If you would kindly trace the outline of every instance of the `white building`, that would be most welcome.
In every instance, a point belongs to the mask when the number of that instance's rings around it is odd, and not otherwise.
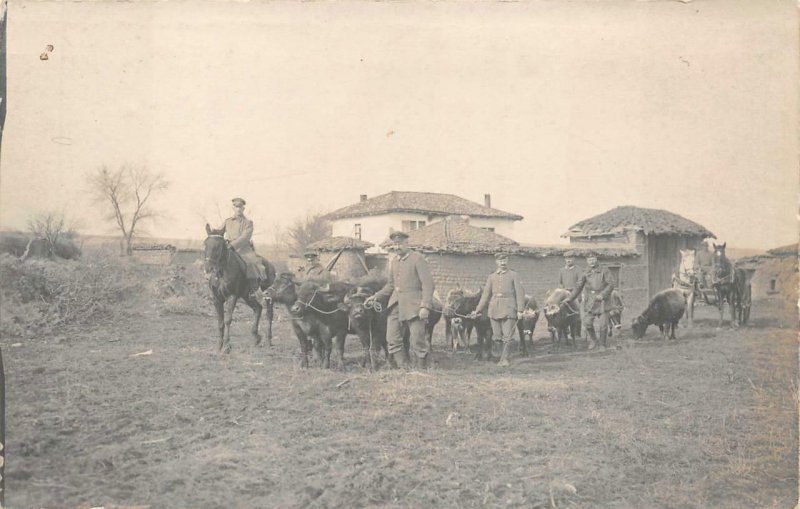
[[[393,191],[371,198],[361,194],[359,202],[328,213],[325,217],[332,224],[332,236],[354,237],[376,245],[367,252],[381,252],[380,244],[387,239],[390,232],[398,230],[409,231],[440,221],[449,216],[455,215],[464,217],[470,225],[513,238],[514,223],[524,218],[519,215],[492,208],[490,195],[486,194],[482,205],[451,194],[420,192],[408,192]]]

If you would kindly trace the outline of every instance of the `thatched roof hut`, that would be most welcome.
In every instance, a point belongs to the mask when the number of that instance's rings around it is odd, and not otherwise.
[[[364,251],[375,244],[351,237],[338,236],[324,239],[313,243],[307,246],[308,249],[316,251],[320,254],[320,262],[340,280],[352,281],[364,276],[368,271]],[[303,273],[305,262],[300,258],[291,258],[289,262],[290,270]]]
[[[631,230],[640,231],[646,235],[664,235],[697,236],[704,238],[716,238],[713,233],[701,225],[674,213],[664,210],[643,208],[631,206],[620,206],[606,212],[579,222],[569,228],[563,237],[587,237],[620,233]]]
[[[628,206],[620,206],[574,224],[563,236],[569,238],[572,246],[594,246],[599,247],[611,244],[622,244],[635,249],[640,253],[647,268],[647,293],[650,298],[660,291],[671,286],[672,277],[680,262],[680,250],[690,248],[694,249],[706,238],[716,238],[713,233],[702,225],[669,211]]]

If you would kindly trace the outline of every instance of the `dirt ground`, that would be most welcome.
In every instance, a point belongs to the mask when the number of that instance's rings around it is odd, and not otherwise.
[[[643,341],[622,340],[619,348],[603,353],[571,352],[548,354],[548,340],[540,339],[534,358],[514,358],[510,369],[476,361],[468,353],[447,354],[440,324],[434,342],[436,369],[426,373],[382,371],[370,375],[356,364],[361,351],[355,336],[348,339],[347,372],[296,368],[297,343],[283,320],[277,322],[274,348],[253,348],[248,332],[248,312],[240,311],[233,332],[234,352],[225,358],[214,351],[215,318],[138,313],[122,323],[33,340],[2,339],[7,385],[7,505],[12,508],[135,505],[157,508],[293,507],[482,507],[691,508],[720,507],[791,508],[797,503],[797,317],[777,305],[760,303],[753,309],[754,324],[736,331],[715,329],[715,309],[699,308],[700,323],[693,330],[679,329],[679,340],[663,342],[652,327]],[[535,336],[547,335],[541,322]]]

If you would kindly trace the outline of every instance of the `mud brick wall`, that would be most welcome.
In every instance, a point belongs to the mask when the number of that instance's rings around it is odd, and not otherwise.
[[[469,290],[475,290],[484,285],[487,277],[496,267],[493,256],[484,254],[466,255],[431,253],[426,253],[438,294],[443,298],[449,290],[459,285]],[[609,267],[612,272],[618,274],[619,284],[626,307],[625,317],[631,317],[645,309],[647,304],[647,266],[642,257],[633,257],[599,259],[600,263]],[[541,306],[547,291],[558,286],[559,269],[563,266],[563,257],[553,256],[541,258],[532,257],[510,256],[508,266],[519,273],[526,293],[533,296]],[[576,265],[581,268],[587,267],[584,259],[576,257]]]

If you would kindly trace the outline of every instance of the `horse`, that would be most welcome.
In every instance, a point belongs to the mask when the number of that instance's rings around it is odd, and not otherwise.
[[[672,288],[680,290],[686,301],[686,318],[688,322],[688,327],[693,327],[694,309],[696,296],[699,292],[699,280],[695,268],[695,255],[696,251],[693,249],[680,250],[681,258],[677,273],[672,276]]]
[[[719,321],[718,328],[722,328],[724,313],[724,302],[727,301],[730,309],[731,323],[731,328],[737,328],[736,310],[739,305],[739,289],[744,276],[744,271],[740,269],[736,270],[731,262],[727,257],[725,252],[726,242],[720,245],[714,244],[714,268],[712,276],[712,287],[714,288],[720,316]]]
[[[230,329],[235,307],[239,299],[243,299],[254,312],[254,321],[251,331],[256,346],[261,345],[262,338],[258,330],[263,308],[261,304],[251,293],[251,282],[247,279],[245,262],[225,240],[220,230],[213,230],[206,224],[207,237],[204,242],[204,268],[209,277],[209,285],[218,320],[219,336],[218,350],[226,354],[231,352]],[[268,278],[258,283],[262,291],[270,286],[275,279],[275,267],[262,257],[262,261]],[[267,345],[272,346],[273,305],[271,299],[265,299],[268,323],[267,338]]]

